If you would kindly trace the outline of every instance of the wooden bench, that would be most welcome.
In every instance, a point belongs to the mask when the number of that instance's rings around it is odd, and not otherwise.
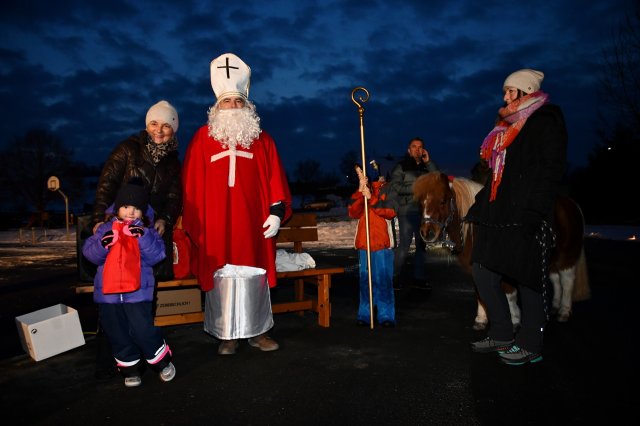
[[[331,314],[330,293],[332,275],[344,273],[344,268],[335,266],[327,267],[317,265],[316,268],[282,272],[277,273],[278,280],[293,280],[294,286],[294,297],[292,301],[272,303],[272,312],[276,313],[312,311],[318,314],[318,324],[323,327],[329,327]],[[277,238],[277,248],[284,248],[293,245],[293,252],[298,253],[303,253],[303,243],[308,242],[318,241],[317,219],[314,213],[295,213],[292,218],[281,226]],[[155,316],[155,325],[162,326],[202,322],[204,318],[204,311]],[[189,278],[177,280],[158,282],[158,291],[173,289],[199,287],[196,278]],[[304,290],[305,282],[317,286],[317,297],[306,297]],[[93,286],[81,286],[76,288],[76,293],[93,293]]]

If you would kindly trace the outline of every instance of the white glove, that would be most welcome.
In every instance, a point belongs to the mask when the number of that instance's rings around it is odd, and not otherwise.
[[[267,228],[264,234],[265,238],[270,238],[274,237],[277,233],[279,229],[281,221],[279,217],[275,215],[270,215],[263,224],[263,228]]]

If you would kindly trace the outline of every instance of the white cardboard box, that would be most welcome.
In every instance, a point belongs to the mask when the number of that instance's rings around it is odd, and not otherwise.
[[[86,344],[82,331],[77,310],[62,304],[60,304],[29,313],[15,318],[23,349],[36,361],[42,360],[80,346]]]
[[[157,297],[156,316],[171,315],[185,313],[198,312],[202,312],[202,293],[200,288],[187,288],[189,289],[169,290],[159,290],[157,293]]]

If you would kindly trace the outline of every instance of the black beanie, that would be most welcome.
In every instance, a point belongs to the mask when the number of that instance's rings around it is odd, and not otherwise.
[[[119,208],[123,206],[133,206],[140,210],[145,214],[147,210],[149,199],[149,195],[143,184],[142,180],[138,178],[132,178],[127,184],[120,188],[118,192],[114,204],[115,214]]]

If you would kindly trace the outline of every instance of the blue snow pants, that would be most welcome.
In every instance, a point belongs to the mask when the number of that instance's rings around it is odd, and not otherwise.
[[[395,305],[393,285],[394,253],[392,249],[384,249],[370,252],[371,260],[373,304],[377,309],[377,317],[378,323],[389,321],[395,323]],[[369,324],[370,320],[369,288],[367,266],[367,254],[366,250],[359,250],[360,270],[359,276],[360,288],[360,300],[357,319]]]
[[[156,370],[161,370],[171,361],[171,351],[165,342],[160,328],[154,325],[154,321],[151,302],[139,302],[135,303],[109,304],[103,303],[99,304],[99,312],[101,325],[112,347],[113,355],[116,360],[119,370],[126,376],[137,375],[141,354],[145,358],[146,362]]]

